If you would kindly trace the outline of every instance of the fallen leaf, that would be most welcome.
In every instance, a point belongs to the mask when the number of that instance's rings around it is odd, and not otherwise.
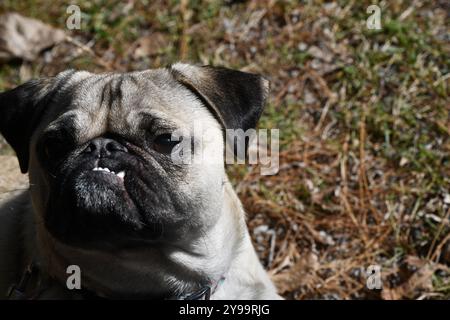
[[[300,288],[302,286],[312,287],[317,280],[315,273],[319,268],[319,264],[317,255],[312,252],[304,254],[292,267],[285,271],[278,274],[273,275],[272,279],[281,294]]]
[[[15,13],[7,13],[0,16],[0,61],[6,61],[17,58],[29,61],[34,61],[43,50],[51,47],[64,40],[65,36],[64,31],[54,28],[35,19],[25,17]]]

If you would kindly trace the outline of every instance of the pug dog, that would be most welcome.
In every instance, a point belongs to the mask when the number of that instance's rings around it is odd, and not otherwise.
[[[91,297],[121,299],[281,299],[257,256],[246,226],[244,210],[228,179],[224,167],[225,129],[254,129],[262,112],[268,93],[268,81],[258,75],[217,67],[176,63],[170,67],[136,72],[95,74],[89,72],[69,70],[50,78],[33,80],[0,95],[0,132],[16,152],[22,173],[29,173],[30,189],[3,203],[0,209],[0,296],[20,299],[82,299]],[[198,157],[201,149],[202,161],[176,162],[171,155],[184,139],[199,148],[192,148],[192,158]],[[69,266],[79,269],[81,288],[68,288]],[[202,123],[202,134],[174,140],[173,133],[182,131],[191,134],[193,123]]]

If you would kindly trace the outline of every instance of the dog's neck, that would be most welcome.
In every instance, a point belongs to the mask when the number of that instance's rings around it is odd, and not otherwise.
[[[210,229],[205,231],[202,237],[189,245],[190,250],[168,246],[164,248],[150,249],[145,254],[145,259],[140,259],[143,252],[127,253],[120,252],[115,257],[122,261],[115,267],[111,260],[111,256],[99,256],[97,252],[84,252],[70,261],[82,260],[87,269],[83,275],[89,289],[101,296],[115,296],[114,288],[105,288],[91,280],[101,276],[106,276],[106,281],[112,282],[117,281],[117,287],[128,284],[138,292],[154,287],[159,289],[155,292],[149,291],[142,297],[147,298],[166,296],[178,296],[196,292],[206,285],[217,287],[210,298],[215,299],[255,298],[255,288],[273,288],[254,251],[245,224],[245,216],[240,202],[230,184],[226,182],[223,189],[225,197],[223,211],[218,220]],[[49,253],[41,249],[30,248],[30,260],[33,252],[39,252],[38,259],[44,273],[50,263],[59,265],[58,275],[68,276],[62,266],[68,265],[68,260]],[[76,290],[70,291],[66,289],[65,295],[76,295]],[[139,274],[154,274],[149,278],[145,276],[139,279]],[[154,254],[158,254],[159,264],[154,262]],[[134,272],[138,277],[127,277],[126,275]],[[56,252],[67,249],[58,245]],[[92,274],[88,271],[91,269],[100,272]],[[116,275],[121,275],[122,279],[115,279]],[[59,282],[65,284],[64,279],[59,278]],[[27,241],[27,243],[36,243],[36,241]],[[53,275],[54,269],[48,272]],[[164,259],[160,260],[162,252]],[[62,294],[59,288],[58,295]]]

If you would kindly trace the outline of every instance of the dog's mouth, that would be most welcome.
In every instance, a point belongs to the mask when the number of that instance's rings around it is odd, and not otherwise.
[[[119,178],[112,181],[118,181],[123,183],[127,172],[126,164],[116,159],[106,159],[96,159],[92,165],[87,165],[85,170],[90,172],[99,178]],[[129,167],[128,170],[129,172]]]
[[[117,176],[123,183],[123,181],[125,177],[125,171],[123,170],[116,173],[116,172],[106,167],[94,167],[92,170],[92,171],[106,174],[113,175]]]
[[[97,159],[82,163],[70,170],[63,179],[56,181],[54,188],[54,195],[49,203],[50,207],[47,219],[47,227],[52,234],[61,241],[77,246],[109,240],[131,238],[151,237],[156,236],[154,224],[146,221],[138,205],[141,200],[132,197],[133,193],[134,180],[138,173],[133,165],[121,159]]]
[[[126,186],[125,180],[128,180],[134,173],[134,169],[128,164],[116,159],[99,159],[91,163],[86,165],[78,171],[79,177],[84,177],[84,178],[93,190],[97,189],[96,186],[101,186],[105,188],[121,190],[121,194],[129,200],[129,195]]]
[[[132,242],[136,245],[131,239],[138,239],[154,241],[170,237],[179,237],[176,231],[180,228],[193,212],[186,204],[186,197],[178,195],[172,176],[168,176],[166,171],[160,167],[159,161],[146,160],[143,156],[130,153],[122,153],[115,156],[96,157],[80,156],[76,161],[66,162],[66,166],[62,167],[51,184],[52,192],[47,206],[46,227],[53,236],[63,242],[78,245],[88,245],[102,241],[110,241],[115,243],[117,239],[122,243]]]
[[[127,175],[125,169],[114,169],[107,167],[109,166],[96,166],[92,169],[88,169],[83,173],[90,176],[90,180],[94,184],[101,184],[108,185],[111,187],[116,187],[122,190],[125,197],[129,197],[125,185],[125,179]]]

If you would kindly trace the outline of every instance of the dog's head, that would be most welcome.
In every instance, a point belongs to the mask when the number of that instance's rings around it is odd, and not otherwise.
[[[137,245],[143,241],[182,241],[187,237],[192,237],[215,223],[222,211],[223,183],[226,179],[223,163],[224,129],[248,129],[254,127],[262,111],[268,89],[268,82],[257,75],[221,68],[176,64],[169,68],[127,73],[94,74],[87,72],[66,71],[54,77],[31,81],[12,90],[0,94],[0,131],[16,152],[22,172],[29,172],[33,205],[44,230],[60,242],[74,246]],[[192,146],[192,157],[202,156],[205,161],[175,162],[172,156],[187,139]],[[203,130],[199,135],[193,132],[193,126],[200,123]],[[172,134],[176,131],[188,134],[174,141]]]

